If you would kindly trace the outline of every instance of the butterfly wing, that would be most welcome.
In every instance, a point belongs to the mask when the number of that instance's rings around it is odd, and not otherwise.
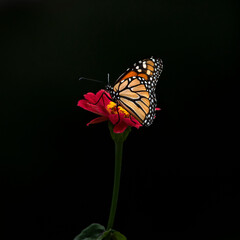
[[[132,115],[142,124],[147,126],[151,125],[155,116],[155,110],[157,103],[155,91],[156,85],[163,68],[162,61],[161,59],[154,59],[152,56],[151,58],[142,60],[134,64],[133,68],[129,69],[119,77],[114,86],[113,89],[119,96],[118,103],[124,108]]]
[[[152,57],[151,58],[143,59],[136,63],[134,63],[133,67],[126,70],[117,80],[115,84],[124,79],[135,76],[139,76],[144,78],[146,80],[157,81],[162,71],[163,67],[162,60],[158,58],[156,59]]]
[[[142,81],[142,77],[137,76],[133,76],[133,77],[122,80],[119,84],[118,94],[119,98],[118,99],[118,103],[132,115],[142,124],[148,115],[150,111],[150,95]]]

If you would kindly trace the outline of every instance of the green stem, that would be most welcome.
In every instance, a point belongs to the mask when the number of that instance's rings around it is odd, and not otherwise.
[[[116,211],[118,199],[120,183],[121,172],[122,158],[123,145],[123,141],[114,141],[115,143],[115,164],[114,181],[113,192],[112,196],[112,200],[109,218],[107,228],[107,230],[112,229],[114,222]]]
[[[112,200],[109,218],[108,220],[107,231],[112,229],[113,227],[116,212],[118,199],[120,183],[121,171],[122,160],[123,144],[129,134],[131,130],[130,126],[122,133],[115,133],[114,130],[114,126],[109,120],[108,124],[111,136],[115,143],[115,163],[114,182]],[[111,237],[111,235],[108,235],[107,239],[109,240]]]

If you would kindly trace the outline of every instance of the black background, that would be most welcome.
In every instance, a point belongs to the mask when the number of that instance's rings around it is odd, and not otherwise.
[[[1,235],[6,234],[5,239],[71,239],[92,222],[107,223],[113,182],[114,148],[106,123],[86,127],[86,123],[96,116],[76,106],[86,92],[96,92],[105,85],[109,72],[112,85],[118,76],[136,61],[152,55],[163,58],[164,68],[157,89],[158,106],[162,108],[152,126],[148,128],[133,129],[124,146],[123,168],[119,204],[114,227],[130,239],[164,239],[183,238],[196,239],[201,235],[206,239],[239,239],[239,229],[240,199],[238,158],[235,151],[237,146],[236,118],[237,114],[235,85],[238,79],[239,43],[239,2],[234,0],[210,1],[179,1],[175,0],[153,1],[0,1],[1,89],[1,217],[3,221]],[[77,81],[80,76],[98,79],[104,84]]]

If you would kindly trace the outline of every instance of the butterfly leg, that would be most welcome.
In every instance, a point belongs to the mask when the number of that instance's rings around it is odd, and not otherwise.
[[[135,124],[137,123],[134,121],[133,120],[131,115],[130,114],[130,120]]]
[[[117,103],[116,110],[117,108],[118,120],[114,125],[117,125],[120,121],[120,115],[118,107],[119,106]],[[137,124],[132,118],[131,114],[130,116],[130,120],[135,124]]]
[[[111,101],[113,100],[104,92],[103,92],[95,104],[92,105],[94,105],[98,104],[98,102],[102,99],[103,100],[103,104],[106,104],[104,102],[103,95],[104,95]]]

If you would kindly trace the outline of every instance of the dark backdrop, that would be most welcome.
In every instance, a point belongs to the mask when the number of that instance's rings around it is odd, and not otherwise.
[[[43,239],[70,240],[91,222],[98,222],[106,226],[110,205],[113,180],[114,148],[106,123],[86,127],[86,123],[96,116],[77,107],[77,102],[87,92],[97,92],[106,83],[109,72],[112,85],[116,78],[136,61],[153,55],[163,59],[164,67],[157,89],[158,106],[162,108],[151,127],[132,131],[124,147],[123,169],[119,205],[116,218],[115,227],[130,239],[170,239],[183,237],[195,239],[204,233],[204,239],[239,239],[240,196],[236,149],[236,119],[237,113],[235,83],[238,78],[239,44],[239,4],[237,0],[203,1],[100,1],[96,0],[82,1],[6,1],[0,1],[1,93],[1,217],[4,223],[1,227],[7,239]],[[77,81],[80,75],[101,80],[104,84]]]

